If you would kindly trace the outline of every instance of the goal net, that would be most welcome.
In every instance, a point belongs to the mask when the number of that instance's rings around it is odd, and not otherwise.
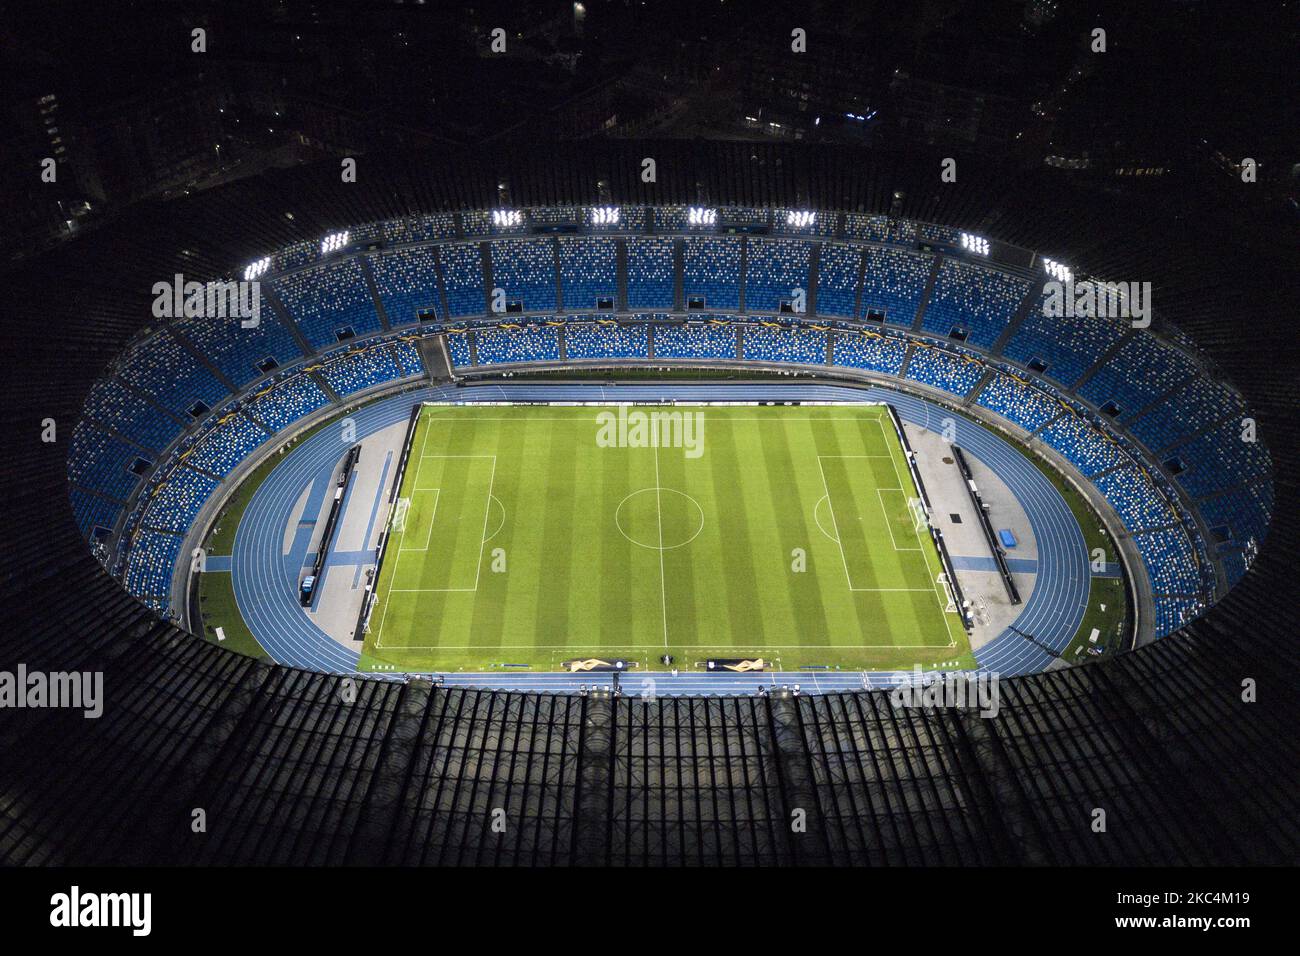
[[[930,523],[928,512],[920,498],[910,498],[908,501],[908,507],[913,520],[914,529],[919,533],[924,530],[928,530]]]
[[[410,498],[398,498],[394,506],[394,510],[391,525],[393,532],[404,532],[406,525],[406,519],[410,504]]]
[[[955,598],[955,594],[948,577],[946,573],[942,572],[936,576],[935,582],[941,589],[947,600],[945,609],[945,613],[957,613],[958,609]]]

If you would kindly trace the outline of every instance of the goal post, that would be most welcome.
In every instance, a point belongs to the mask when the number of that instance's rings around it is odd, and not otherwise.
[[[406,519],[410,504],[410,498],[399,498],[395,501],[391,523],[391,530],[395,532],[404,532],[406,528]]]
[[[958,608],[955,593],[947,574],[942,572],[935,577],[935,582],[941,589],[947,599],[945,613],[958,613]]]
[[[908,508],[912,518],[914,530],[919,533],[930,528],[930,520],[928,512],[924,505],[923,501],[918,497],[908,498]]]

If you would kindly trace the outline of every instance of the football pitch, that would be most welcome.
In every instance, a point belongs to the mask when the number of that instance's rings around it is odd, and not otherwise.
[[[483,405],[423,405],[394,507],[361,658],[361,669],[432,671],[559,670],[571,659],[627,660],[639,670],[700,669],[708,659],[762,659],[766,668],[893,669],[972,662],[966,634],[942,581],[939,555],[915,508],[917,493],[887,407],[868,405]]]

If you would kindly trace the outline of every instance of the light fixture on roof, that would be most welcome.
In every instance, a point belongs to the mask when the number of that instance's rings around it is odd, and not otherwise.
[[[600,206],[598,207],[593,207],[591,211],[593,225],[616,225],[619,221],[620,211],[618,207],[608,206]]]
[[[712,225],[716,223],[717,216],[717,212],[715,208],[695,207],[688,207],[688,223],[691,225]]]
[[[1043,258],[1044,270],[1055,279],[1062,282],[1071,282],[1073,278],[1072,270],[1063,264],[1048,258]]]
[[[815,221],[815,212],[806,210],[788,210],[786,216],[786,225],[795,228],[806,228],[812,226]]]
[[[268,270],[271,262],[270,257],[264,257],[248,265],[244,270],[243,277],[245,281],[249,281],[257,279]]]
[[[989,255],[989,243],[987,239],[968,233],[963,232],[959,234],[962,248],[968,251],[985,256]]]
[[[350,232],[346,230],[340,232],[329,234],[321,241],[321,254],[328,254],[343,248],[348,244]]]
[[[494,225],[498,227],[512,227],[522,225],[522,213],[517,210],[500,209],[493,211],[492,217]]]

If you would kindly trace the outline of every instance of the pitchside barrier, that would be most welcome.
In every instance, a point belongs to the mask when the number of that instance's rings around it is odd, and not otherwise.
[[[375,594],[387,548],[393,529],[393,521],[396,516],[396,502],[408,464],[416,430],[422,407],[422,403],[416,403],[412,408],[398,464],[388,498],[389,512],[385,527],[376,550],[376,564],[371,578],[366,586],[353,637],[353,641],[363,641],[370,615],[373,609]]]
[[[967,607],[942,533],[927,520],[926,525],[939,553],[943,569],[944,585],[949,595],[950,603],[961,619],[965,630],[970,631],[973,626],[973,620]],[[923,480],[915,464],[914,455],[897,411],[893,405],[885,404],[904,452],[907,466],[919,495],[923,514],[929,516],[932,512],[932,506]]]
[[[310,599],[313,603],[320,590],[321,575],[330,549],[347,487],[360,453],[360,444],[352,446],[346,453],[322,536],[318,546],[316,557],[311,574],[315,583],[315,590]]]
[[[978,491],[971,471],[961,448],[954,443],[951,447],[967,488],[971,500],[979,519],[987,543],[994,559],[1010,602],[1014,605],[1022,604],[1022,600],[1011,576],[1004,552],[999,543],[989,518],[981,496]]]

